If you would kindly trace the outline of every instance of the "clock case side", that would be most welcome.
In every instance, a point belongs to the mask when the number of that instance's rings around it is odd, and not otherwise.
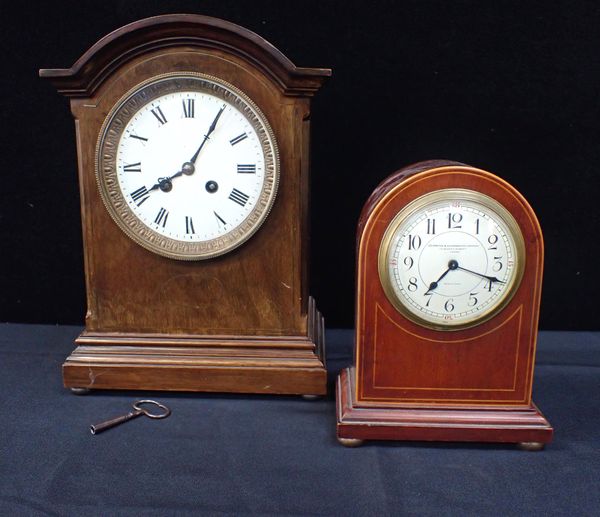
[[[380,286],[376,268],[372,268],[369,274],[370,283],[377,283],[378,293],[375,300],[370,292],[366,295],[360,292],[364,282],[365,267],[361,263],[370,243],[371,260],[378,250],[373,250],[373,243],[364,242],[365,230],[370,226],[378,226],[382,232],[390,221],[372,217],[382,201],[393,189],[420,173],[434,174],[455,169],[493,177],[493,175],[458,162],[439,160],[432,160],[411,165],[394,173],[380,184],[369,198],[361,214],[357,235],[357,291],[354,366],[344,369],[339,375],[336,386],[337,432],[340,442],[346,445],[357,445],[363,440],[486,441],[492,442],[547,443],[552,439],[552,427],[530,399],[539,312],[543,261],[543,238],[536,216],[524,198],[513,188],[498,178],[499,182],[511,190],[526,209],[530,229],[528,246],[533,246],[538,253],[534,255],[537,268],[519,289],[532,289],[531,310],[522,335],[527,336],[527,350],[522,353],[519,360],[524,365],[520,372],[525,376],[522,388],[524,400],[519,403],[463,401],[455,404],[451,398],[444,400],[444,391],[436,402],[406,399],[400,394],[396,400],[377,400],[361,395],[364,379],[360,379],[364,349],[373,337],[371,331],[376,323],[372,318],[365,322],[366,303],[373,313],[377,304],[389,304]],[[409,322],[402,323],[407,332],[377,338],[397,341],[399,346],[412,339],[411,334],[426,331]],[[393,368],[411,369],[409,365],[389,365]],[[449,333],[467,336],[468,330]]]
[[[331,72],[327,69],[297,68],[274,47],[252,32],[228,22],[198,15],[166,15],[139,21],[109,34],[90,49],[70,69],[40,70],[40,76],[51,81],[61,93],[71,98],[71,108],[76,120],[88,304],[86,329],[76,341],[79,346],[62,367],[66,387],[112,389],[152,389],[273,393],[322,394],[326,391],[323,318],[308,294],[308,150],[310,99]],[[268,106],[258,104],[269,120],[279,117],[273,128],[279,141],[287,143],[281,154],[283,181],[273,211],[265,223],[276,217],[273,212],[289,212],[293,234],[288,261],[293,272],[289,300],[279,311],[288,315],[288,323],[280,330],[272,323],[266,332],[251,327],[241,314],[236,328],[200,329],[170,325],[165,328],[136,328],[126,310],[123,319],[98,316],[98,308],[103,292],[96,266],[102,245],[98,238],[101,233],[121,240],[133,255],[148,253],[124,239],[122,233],[113,233],[114,222],[98,224],[97,215],[102,212],[91,213],[89,207],[98,201],[98,190],[91,180],[91,143],[97,139],[99,124],[86,119],[85,110],[93,109],[98,98],[105,97],[119,80],[122,71],[153,56],[176,54],[178,50],[199,51],[242,66],[278,94],[263,96]],[[232,253],[234,263],[252,252],[253,241],[266,234],[264,226],[251,241]],[[151,260],[160,268],[166,260],[154,255]],[[194,267],[177,263],[172,269]],[[276,106],[277,98],[286,99]]]
[[[356,233],[355,264],[356,285],[358,289],[359,281],[359,268],[361,244],[364,233],[365,227],[373,211],[378,205],[381,200],[399,183],[418,173],[434,168],[449,166],[466,166],[460,162],[441,159],[434,159],[417,162],[402,168],[394,172],[378,184],[363,206],[358,220]],[[358,293],[356,293],[355,314],[355,323],[359,321],[359,314]],[[357,336],[355,335],[353,354],[353,359],[356,365]]]

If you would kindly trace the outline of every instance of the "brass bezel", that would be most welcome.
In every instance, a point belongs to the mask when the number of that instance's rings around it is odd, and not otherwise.
[[[150,251],[168,258],[188,261],[210,259],[232,251],[248,240],[261,226],[270,212],[278,190],[280,168],[278,146],[272,129],[263,113],[246,94],[232,85],[216,77],[196,72],[174,72],[155,76],[133,87],[112,108],[102,126],[96,148],[95,173],[100,194],[104,204],[113,220],[133,241]],[[117,176],[116,157],[121,136],[128,123],[141,108],[161,96],[178,91],[193,91],[204,92],[217,97],[234,106],[244,114],[259,137],[265,160],[265,175],[261,191],[253,209],[241,223],[224,235],[208,241],[196,242],[181,241],[164,236],[142,223],[128,205],[120,188]]]
[[[474,327],[489,320],[497,314],[509,303],[519,286],[523,276],[525,264],[525,245],[522,233],[517,222],[511,213],[496,200],[482,193],[466,189],[451,188],[439,190],[422,195],[411,202],[398,212],[389,224],[381,241],[378,256],[378,270],[382,287],[389,301],[404,317],[417,324],[430,329],[448,331],[454,331]],[[397,296],[390,278],[388,265],[391,243],[399,228],[405,220],[426,207],[446,200],[451,201],[456,200],[477,203],[494,213],[505,226],[515,242],[514,258],[515,262],[514,273],[502,297],[497,300],[493,305],[480,314],[476,315],[471,319],[457,323],[451,323],[433,322],[425,318],[420,317],[409,310],[401,298]]]

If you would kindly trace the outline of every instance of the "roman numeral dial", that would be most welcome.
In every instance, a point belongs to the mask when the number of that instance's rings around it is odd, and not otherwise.
[[[224,253],[245,241],[261,226],[276,198],[279,169],[275,139],[267,121],[249,99],[217,81],[198,74],[182,74],[145,85],[110,116],[115,123],[109,123],[102,138],[99,168],[108,177],[100,181],[105,203],[123,230],[148,249],[172,258],[207,258]]]
[[[160,106],[157,106],[157,107],[150,110],[151,112],[161,125],[166,124],[167,120]]]
[[[230,200],[238,204],[243,207],[245,206],[249,199],[248,195],[235,188],[234,188],[230,194],[229,197]]]

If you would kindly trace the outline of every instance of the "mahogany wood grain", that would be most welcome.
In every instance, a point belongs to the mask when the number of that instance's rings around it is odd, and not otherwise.
[[[269,392],[323,394],[326,388],[322,318],[308,294],[308,200],[310,99],[331,70],[298,68],[270,44],[252,32],[225,21],[197,15],[165,15],[136,22],[107,35],[83,55],[70,69],[43,70],[39,72],[69,98],[76,128],[87,295],[86,329],[77,341],[89,347],[83,357],[78,348],[64,365],[65,386],[107,388],[265,392],[265,385],[276,386]],[[245,92],[262,111],[273,129],[280,151],[280,183],[274,206],[262,227],[249,241],[230,253],[210,260],[190,262],[172,260],[151,253],[128,238],[111,219],[98,192],[95,174],[95,151],[101,127],[110,110],[124,94],[142,82],[164,73],[189,71],[218,77]],[[157,345],[177,348],[190,347],[192,357],[203,357],[208,347],[231,351],[231,361],[212,369],[204,359],[188,363],[185,376],[168,361],[168,351],[158,363],[148,349]],[[253,367],[237,353],[250,348],[261,352],[266,362],[252,374]],[[310,366],[298,365],[290,341],[309,351]],[[112,347],[112,372],[106,372],[105,354],[94,346]],[[93,369],[102,364],[103,373],[91,384],[85,368]],[[132,355],[122,355],[123,347],[132,347]],[[130,367],[129,359],[135,355],[137,367]],[[138,366],[142,357],[145,367]]]
[[[339,374],[336,387],[337,435],[340,439],[374,440],[485,442],[526,443],[545,444],[552,440],[553,430],[549,423],[534,404],[524,408],[499,407],[491,408],[421,407],[376,407],[358,403],[354,397],[355,387],[355,368],[346,368]]]
[[[353,396],[338,392],[338,435],[343,438],[364,438],[427,440],[537,441],[546,442],[551,439],[552,429],[532,403],[532,386],[543,267],[543,237],[535,214],[521,194],[497,176],[457,162],[430,161],[419,163],[398,171],[382,182],[366,203],[359,221],[357,239],[357,287],[355,353],[355,373],[342,373],[337,388],[351,389]],[[485,194],[499,202],[513,215],[524,237],[527,258],[521,283],[509,303],[491,319],[477,326],[461,330],[443,331],[426,328],[409,320],[396,310],[387,298],[380,281],[378,271],[379,248],[386,228],[398,212],[411,201],[427,193],[446,188],[470,189]],[[496,429],[493,423],[498,409],[510,422]],[[535,428],[530,434],[518,430],[521,425],[528,425],[531,418]],[[461,419],[465,418],[477,427],[471,432]],[[342,395],[346,397],[344,409],[340,407]],[[436,422],[439,415],[444,415],[444,423]],[[483,428],[494,429],[487,434],[479,431]]]

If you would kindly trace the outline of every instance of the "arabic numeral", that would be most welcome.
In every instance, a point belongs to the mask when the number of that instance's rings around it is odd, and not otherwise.
[[[409,279],[409,283],[407,287],[407,289],[411,292],[415,292],[418,288],[417,282],[417,278],[415,277],[410,277]]]
[[[468,305],[471,307],[475,307],[478,303],[478,298],[475,296],[479,293],[476,292],[474,293],[470,293],[469,296]]]
[[[497,248],[497,246],[496,245],[499,239],[497,235],[493,234],[489,236],[487,240],[490,245],[489,250],[496,250]]]
[[[411,250],[417,250],[421,247],[422,241],[420,236],[419,235],[415,235],[413,236],[409,234],[408,239],[408,249]]]
[[[495,261],[492,267],[492,270],[495,272],[499,272],[503,267],[503,263],[499,260],[503,258],[502,256],[494,256],[494,259]]]
[[[463,216],[461,213],[448,213],[448,228],[451,229],[455,229],[462,228],[462,225],[458,224],[462,222]]]

